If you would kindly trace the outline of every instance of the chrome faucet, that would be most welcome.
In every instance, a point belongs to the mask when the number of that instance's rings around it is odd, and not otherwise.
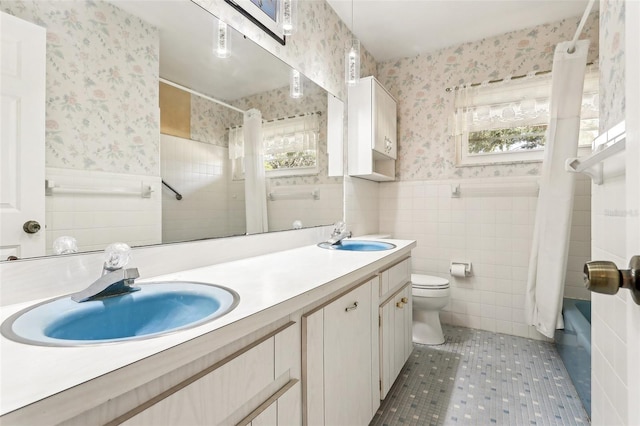
[[[344,238],[349,238],[352,236],[351,232],[346,230],[346,225],[343,221],[339,221],[334,225],[334,229],[330,237],[326,242],[332,245],[340,244]]]
[[[139,277],[139,273],[137,268],[132,268],[122,269],[128,263],[130,256],[130,247],[124,243],[115,243],[108,246],[105,250],[105,260],[101,277],[95,281],[85,289],[71,295],[71,299],[77,302],[83,302],[91,300],[95,300],[120,295],[140,290],[140,288],[133,286],[135,279]]]

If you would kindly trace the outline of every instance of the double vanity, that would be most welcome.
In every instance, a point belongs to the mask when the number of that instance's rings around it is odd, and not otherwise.
[[[143,290],[126,296],[142,294],[148,282],[162,282],[158,286],[175,286],[179,292],[182,283],[209,283],[226,287],[239,298],[238,304],[222,316],[151,338],[62,347],[20,342],[2,336],[0,343],[2,379],[1,420],[3,424],[266,424],[368,424],[411,351],[411,312],[410,253],[415,241],[387,240],[394,247],[376,251],[324,249],[315,244],[137,280]],[[2,307],[0,319],[5,320],[45,300],[36,300]]]

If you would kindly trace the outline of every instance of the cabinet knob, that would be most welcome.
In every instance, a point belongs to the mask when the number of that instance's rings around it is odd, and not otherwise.
[[[407,304],[409,301],[407,297],[404,297],[401,299],[402,303]]]
[[[396,305],[398,308],[403,309],[404,307],[404,303],[402,302],[397,302]]]
[[[345,307],[345,312],[348,312],[357,309],[358,305],[358,302],[354,302],[354,303],[346,308]]]

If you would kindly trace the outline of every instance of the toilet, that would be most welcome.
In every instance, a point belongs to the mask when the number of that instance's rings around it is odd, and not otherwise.
[[[444,343],[445,340],[440,321],[439,312],[447,305],[450,295],[450,290],[449,281],[443,278],[420,274],[411,274],[413,302],[413,341],[416,343],[430,345],[438,345]]]

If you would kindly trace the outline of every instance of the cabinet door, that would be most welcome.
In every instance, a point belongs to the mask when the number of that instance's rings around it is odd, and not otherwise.
[[[374,120],[374,139],[372,149],[394,159],[396,158],[396,132],[397,126],[396,121],[397,117],[396,104],[395,100],[390,96],[386,90],[379,85],[376,81],[372,81],[373,86]]]
[[[403,290],[393,299],[393,304],[392,308],[394,313],[393,350],[394,353],[393,372],[394,381],[399,374],[406,360],[406,323],[405,323],[407,308],[406,304],[408,301]]]
[[[324,308],[324,381],[325,425],[367,425],[371,419],[373,410],[371,397],[372,351],[372,280],[338,299]]]
[[[404,332],[405,336],[404,343],[405,347],[404,362],[409,359],[413,351],[412,330],[413,325],[412,310],[413,305],[412,292],[412,287],[410,283],[404,290],[404,296],[409,302],[405,304],[404,315],[405,313],[404,324]]]
[[[407,285],[380,306],[380,375],[381,379],[380,394],[381,399],[385,398],[412,351],[412,309],[411,284]]]

